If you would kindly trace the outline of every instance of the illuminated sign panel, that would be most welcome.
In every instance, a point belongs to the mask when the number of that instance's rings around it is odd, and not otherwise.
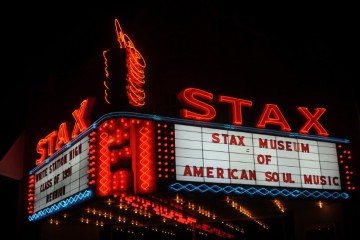
[[[48,207],[77,193],[88,188],[88,175],[89,141],[89,137],[85,136],[70,148],[49,161],[49,162],[34,172],[35,180],[35,191],[34,210],[35,212]]]
[[[176,180],[181,181],[233,184],[239,184],[286,187],[320,189],[341,190],[340,175],[335,143],[269,135],[192,126],[175,124]]]
[[[324,137],[300,135],[296,133],[283,133],[279,131],[270,131],[239,127],[232,125],[195,121],[128,112],[114,112],[101,117],[75,139],[65,145],[57,152],[29,172],[28,206],[29,220],[33,221],[81,202],[92,197],[94,192],[99,197],[112,195],[116,197],[131,193],[144,194],[165,190],[177,191],[222,192],[229,194],[238,194],[282,196],[291,197],[302,196],[306,197],[347,198],[348,193],[336,191],[355,189],[352,178],[353,172],[350,165],[351,153],[347,146],[348,140]],[[333,190],[332,194],[325,190]]]

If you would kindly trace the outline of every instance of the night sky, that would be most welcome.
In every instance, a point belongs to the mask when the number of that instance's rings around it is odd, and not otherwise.
[[[195,79],[199,80],[199,85],[208,85],[212,90],[212,82],[217,80],[230,82],[234,88],[247,90],[243,93],[244,98],[253,100],[248,90],[260,85],[264,87],[257,89],[258,94],[263,94],[263,102],[275,102],[283,100],[280,95],[287,98],[300,92],[304,93],[302,100],[308,100],[309,105],[313,99],[318,101],[314,106],[322,103],[322,93],[327,92],[335,97],[344,96],[358,102],[358,90],[356,86],[359,76],[357,71],[358,53],[357,15],[355,5],[325,3],[321,6],[307,5],[303,2],[290,5],[249,6],[229,1],[150,1],[117,1],[117,5],[91,5],[84,8],[75,8],[62,2],[38,6],[33,5],[20,7],[13,4],[6,10],[8,17],[2,20],[2,54],[5,54],[2,65],[3,72],[1,101],[3,126],[6,134],[2,139],[0,156],[3,156],[25,127],[26,115],[26,103],[33,94],[40,94],[50,85],[68,84],[58,77],[79,69],[87,61],[100,53],[112,41],[113,19],[118,18],[126,32],[139,42],[145,56],[151,56],[153,76],[165,79],[175,73],[188,79],[180,84],[189,86]],[[233,74],[239,70],[239,79],[249,79],[245,86],[236,79],[221,79],[221,70]],[[278,71],[268,75],[274,66],[283,66],[288,71],[277,78]],[[246,53],[252,56],[258,54],[264,57],[247,62],[247,58],[236,54]],[[259,62],[269,70],[263,73],[250,64]],[[182,69],[194,70],[194,63],[198,64],[192,77],[183,75]],[[215,69],[220,73],[205,79],[206,72]],[[318,96],[308,93],[306,89],[321,89]],[[152,41],[149,35],[161,33],[164,38],[156,38]],[[275,59],[274,65],[267,65],[267,59]],[[297,80],[286,81],[287,77],[295,75]],[[252,76],[256,76],[258,83],[251,83]],[[233,91],[226,90],[228,95],[237,96]],[[141,41],[144,36],[151,40],[147,42]],[[146,26],[139,26],[139,22],[145,22]],[[272,95],[265,90],[274,89]],[[241,65],[249,67],[244,72]],[[219,86],[214,83],[213,89]],[[339,104],[335,99],[333,104]],[[251,53],[245,49],[251,49]]]

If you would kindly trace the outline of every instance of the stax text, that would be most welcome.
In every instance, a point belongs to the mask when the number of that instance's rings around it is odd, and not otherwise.
[[[60,124],[59,129],[52,132],[38,142],[37,147],[37,152],[41,155],[39,159],[36,160],[36,165],[38,165],[44,161],[47,157],[51,156],[63,146],[67,143],[72,139],[76,138],[79,134],[87,129],[91,124],[88,118],[90,115],[95,99],[91,98],[88,98],[81,103],[80,108],[75,110],[72,114],[74,118],[75,122],[73,126],[71,137],[70,139],[69,129],[70,125],[67,121]]]
[[[186,88],[178,94],[178,99],[184,106],[180,111],[180,116],[184,118],[205,121],[212,121],[216,116],[216,109],[210,104],[214,99],[213,93],[194,88]],[[266,128],[267,125],[274,125],[280,127],[281,130],[289,132],[292,130],[286,119],[279,108],[277,104],[266,104],[255,127],[262,128]],[[323,108],[317,108],[312,112],[305,107],[297,107],[298,112],[304,117],[306,121],[299,131],[302,134],[309,134],[310,129],[314,129],[319,136],[327,136],[329,135],[323,126],[319,123],[319,119],[327,109]],[[219,95],[215,102],[229,104],[231,108],[232,124],[240,126],[242,125],[242,111],[243,107],[252,107],[252,101],[232,97],[223,95]],[[240,141],[240,139],[233,139],[233,141]]]

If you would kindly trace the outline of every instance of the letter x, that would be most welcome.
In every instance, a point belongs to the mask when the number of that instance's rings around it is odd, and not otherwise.
[[[299,131],[299,132],[304,134],[308,134],[310,129],[313,127],[319,133],[317,134],[323,136],[327,136],[329,135],[322,125],[318,122],[319,119],[326,110],[325,108],[316,108],[314,114],[311,114],[308,109],[309,108],[301,107],[297,107],[297,108],[307,120],[307,121]]]
[[[90,98],[88,98],[81,103],[80,108],[75,110],[72,114],[75,120],[75,122],[72,134],[72,138],[74,138],[81,132],[85,131],[89,126],[91,124],[88,118],[90,115],[94,101],[94,99]]]

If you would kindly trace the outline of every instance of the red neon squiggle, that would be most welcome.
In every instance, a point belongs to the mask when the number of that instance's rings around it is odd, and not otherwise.
[[[117,35],[117,39],[120,48],[126,50],[126,63],[128,71],[126,79],[127,83],[126,89],[129,102],[132,106],[139,107],[145,105],[145,93],[144,89],[145,79],[145,75],[144,70],[146,66],[145,60],[140,53],[135,47],[129,36],[123,33],[119,21],[115,18],[115,30]]]
[[[105,90],[104,92],[105,96],[104,98],[107,103],[110,104],[110,102],[108,98],[108,92],[107,92],[109,88],[107,82],[108,79],[109,81],[108,61],[107,57],[106,56],[106,55],[109,50],[105,50],[103,51],[103,55],[105,62],[104,60],[105,66],[105,74],[106,80],[104,82]]]

